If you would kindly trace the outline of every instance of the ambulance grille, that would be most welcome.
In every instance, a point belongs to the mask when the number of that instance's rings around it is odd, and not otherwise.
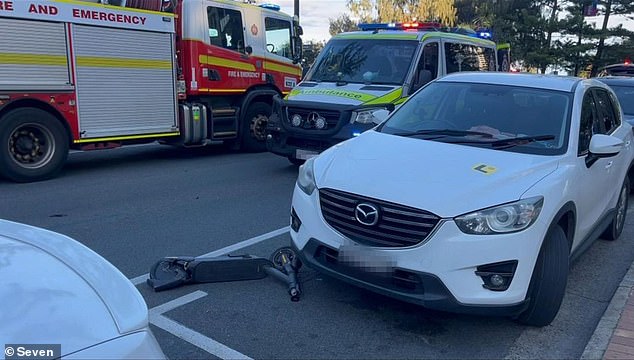
[[[320,205],[323,217],[330,226],[352,240],[364,245],[380,247],[403,247],[415,245],[424,241],[440,221],[439,217],[427,211],[380,200],[331,189],[319,189]],[[378,222],[374,225],[370,226],[360,223],[355,216],[356,206],[363,203],[370,204],[378,209]]]
[[[339,122],[341,115],[340,111],[326,110],[312,110],[308,109],[288,107],[287,110],[287,118],[288,124],[292,126],[291,121],[294,115],[298,115],[302,117],[302,125],[298,127],[304,129],[319,130],[326,130],[335,128]],[[313,123],[308,120],[309,116],[312,112],[322,117],[326,120],[326,125],[325,129],[316,129]]]

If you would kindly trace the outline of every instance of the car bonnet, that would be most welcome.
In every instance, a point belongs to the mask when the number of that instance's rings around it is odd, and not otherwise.
[[[3,285],[0,289],[0,297],[3,301],[3,310],[0,314],[1,335],[17,343],[26,343],[32,340],[47,343],[62,343],[65,354],[123,334],[147,327],[148,321],[147,305],[132,283],[116,268],[96,253],[78,242],[66,236],[31,226],[0,220],[0,266]],[[37,334],[42,334],[44,338],[37,338]]]
[[[315,160],[315,180],[318,188],[330,188],[422,209],[446,218],[460,215],[487,207],[518,200],[527,189],[556,169],[559,156],[541,156],[410,138],[368,131],[357,138],[338,145],[325,152]]]

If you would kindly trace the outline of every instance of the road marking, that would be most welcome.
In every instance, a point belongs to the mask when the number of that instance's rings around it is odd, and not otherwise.
[[[161,315],[167,312],[189,303],[199,299],[208,295],[205,291],[198,290],[194,292],[180,297],[163,304],[155,307],[149,310],[150,315]]]
[[[290,225],[252,238],[251,238],[229,246],[198,256],[199,257],[211,257],[224,255],[247,247],[283,234],[289,231]],[[148,278],[149,274],[147,273],[129,280],[136,286],[146,282]]]
[[[215,251],[210,252],[198,257],[211,257],[224,255],[232,252],[258,243],[283,234],[290,230],[290,225],[282,228],[267,233],[226,247]]]
[[[199,348],[213,355],[222,359],[251,359],[251,358],[220,343],[175,321],[170,319],[163,315],[164,313],[209,295],[207,293],[199,290],[155,307],[149,310],[150,323]]]

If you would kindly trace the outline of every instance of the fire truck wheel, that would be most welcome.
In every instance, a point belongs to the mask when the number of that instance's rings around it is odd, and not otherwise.
[[[68,156],[69,144],[68,135],[62,124],[51,114],[43,110],[35,108],[19,108],[9,112],[0,119],[0,167],[4,176],[13,181],[22,182],[40,181],[54,177],[62,168]]]
[[[266,145],[265,141],[266,137],[266,129],[269,117],[272,111],[270,105],[262,102],[253,102],[248,108],[244,118],[241,142],[242,140],[242,149],[253,152],[261,152],[266,150]]]

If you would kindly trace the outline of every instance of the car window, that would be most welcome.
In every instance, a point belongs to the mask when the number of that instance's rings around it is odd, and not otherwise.
[[[435,79],[438,75],[438,70],[439,48],[437,42],[434,42],[425,44],[418,68],[422,70],[426,70],[430,71],[431,75],[431,79]]]
[[[292,59],[291,44],[291,22],[275,18],[267,17],[265,19],[265,26],[267,49],[268,52]]]
[[[305,80],[312,81],[341,82],[376,84],[386,84],[403,85],[419,43],[413,40],[371,39],[335,39],[329,41],[318,57],[315,64],[307,75]]]
[[[209,28],[209,34],[210,44],[233,50],[244,52],[244,34],[241,13],[236,10],[219,8],[217,7],[209,6],[207,9]]]
[[[614,105],[607,91],[603,89],[594,89],[596,100],[597,111],[598,119],[601,124],[602,128],[602,133],[609,134],[613,132],[620,124],[620,120]]]
[[[609,85],[615,93],[619,101],[624,114],[630,115],[634,115],[634,80],[632,86]]]
[[[495,71],[497,67],[494,49],[474,45],[448,42],[444,44],[446,57],[446,64],[447,74],[455,72],[474,71]]]
[[[422,89],[401,106],[380,129],[380,131],[393,134],[406,135],[434,130],[453,130],[464,132],[478,132],[490,135],[489,137],[476,136],[468,141],[460,140],[462,144],[477,146],[486,146],[493,141],[522,137],[551,136],[548,140],[531,142],[517,146],[505,148],[504,150],[540,154],[559,154],[565,151],[571,103],[571,94],[563,92],[540,89],[511,86],[474,83],[457,83],[442,81],[430,84]],[[459,143],[454,136],[437,136],[421,137],[425,140],[452,142]]]
[[[583,156],[587,154],[589,148],[590,140],[593,134],[602,132],[598,127],[599,122],[595,121],[596,115],[595,117],[596,109],[595,102],[591,92],[588,91],[584,96],[582,104],[580,123],[578,150],[578,155]]]

